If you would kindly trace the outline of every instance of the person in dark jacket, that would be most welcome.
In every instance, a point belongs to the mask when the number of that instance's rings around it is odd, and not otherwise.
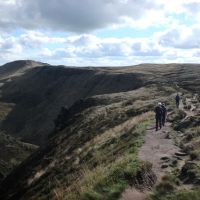
[[[178,93],[177,94],[175,99],[176,101],[176,107],[179,108],[180,101],[180,97]]]
[[[155,107],[155,112],[156,126],[156,131],[158,131],[158,127],[160,127],[161,130],[162,127],[162,115],[163,111],[162,110],[162,106],[161,108],[162,104],[161,103],[157,103],[159,104]]]
[[[164,103],[163,102],[161,106],[162,108],[162,126],[165,126],[166,117],[167,115],[167,111],[166,107]]]

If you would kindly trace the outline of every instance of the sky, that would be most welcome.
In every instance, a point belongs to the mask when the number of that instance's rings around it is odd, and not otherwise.
[[[15,60],[25,59],[46,62],[51,64],[73,66],[120,66],[133,65],[143,63],[200,63],[199,59],[200,53],[200,0],[0,0],[0,65]]]

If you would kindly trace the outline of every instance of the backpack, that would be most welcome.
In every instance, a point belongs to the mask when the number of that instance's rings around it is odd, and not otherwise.
[[[155,112],[157,116],[161,116],[163,112],[163,111],[161,107],[162,106],[156,106],[155,111]]]
[[[167,111],[166,107],[163,105],[162,104],[162,109],[164,115]]]
[[[176,97],[176,101],[179,101],[180,100],[180,96],[177,95]]]

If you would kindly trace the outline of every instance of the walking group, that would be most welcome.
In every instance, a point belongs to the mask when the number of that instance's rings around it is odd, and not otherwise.
[[[156,130],[157,132],[159,128],[161,129],[164,125],[165,127],[165,123],[167,115],[167,109],[164,103],[159,102],[155,108],[155,112],[156,126]],[[176,103],[176,107],[179,108],[180,101],[180,97],[178,93],[175,98]]]
[[[155,110],[156,126],[156,130],[157,132],[159,127],[161,129],[165,124],[167,114],[167,110],[165,104],[160,102],[159,102],[157,106],[156,105]]]

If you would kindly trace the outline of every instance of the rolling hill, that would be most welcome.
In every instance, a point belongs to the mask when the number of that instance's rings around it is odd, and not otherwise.
[[[0,67],[1,87],[1,102],[11,103],[15,105],[12,110],[2,124],[0,128],[3,131],[26,142],[38,145],[43,145],[45,144],[49,134],[53,131],[54,125],[53,121],[57,116],[62,106],[71,107],[76,101],[95,95],[130,91],[149,84],[156,83],[177,83],[181,86],[192,90],[195,92],[198,88],[200,80],[198,77],[199,69],[199,65],[182,64],[160,65],[151,65],[151,64],[127,67],[115,68],[94,68],[90,67],[84,68],[78,68],[59,66],[52,66],[47,64],[30,61],[16,61]],[[195,82],[191,81],[194,77]]]

